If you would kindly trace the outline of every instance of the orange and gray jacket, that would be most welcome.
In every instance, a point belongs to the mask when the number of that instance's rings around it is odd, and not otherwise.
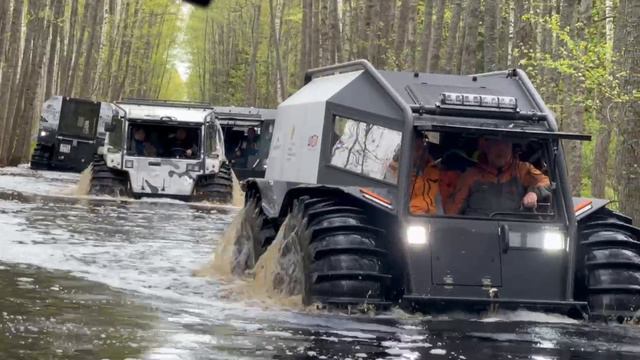
[[[410,206],[410,210],[411,214],[442,214],[443,208],[440,192],[439,181],[440,183],[440,170],[436,163],[430,161],[419,174],[414,175],[412,179],[412,184]]]
[[[451,201],[446,203],[445,212],[452,215],[461,214],[476,216],[488,216],[495,212],[513,212],[521,209],[522,198],[529,192],[536,193],[539,201],[550,196],[549,188],[550,184],[549,178],[531,164],[514,159],[510,164],[500,170],[494,169],[483,163],[469,169],[462,175],[457,185]]]

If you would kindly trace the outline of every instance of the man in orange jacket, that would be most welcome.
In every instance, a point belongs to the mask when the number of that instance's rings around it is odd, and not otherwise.
[[[549,188],[550,184],[549,178],[529,163],[520,161],[513,158],[512,143],[507,140],[482,138],[480,146],[483,151],[478,165],[469,169],[463,174],[458,183],[451,202],[447,204],[446,213],[454,215],[459,214],[474,216],[489,216],[495,212],[514,212],[523,208],[536,208],[539,199],[550,196]]]
[[[428,139],[420,132],[416,132],[414,142],[414,152],[411,195],[410,206],[410,210],[411,214],[418,215],[443,213],[439,184],[440,180],[440,171],[439,167],[429,153]]]

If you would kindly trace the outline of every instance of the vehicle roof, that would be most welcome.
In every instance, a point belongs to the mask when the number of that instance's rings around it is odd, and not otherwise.
[[[534,103],[518,79],[507,76],[508,71],[504,71],[475,75],[459,75],[400,72],[377,70],[380,74],[402,98],[409,105],[419,105],[432,106],[441,101],[441,94],[445,92],[515,97],[520,112],[542,112]]]
[[[200,107],[190,107],[186,106],[178,107],[167,105],[158,104],[156,105],[146,105],[126,103],[120,103],[122,102],[116,104],[127,112],[127,119],[138,120],[166,122],[160,119],[164,117],[170,117],[171,121],[197,123],[204,123],[206,117],[212,112],[212,108]]]
[[[291,106],[295,105],[308,106],[312,103],[322,102],[334,104],[339,107],[365,113],[368,118],[375,114],[391,119],[401,120],[405,118],[407,110],[411,111],[414,125],[425,127],[435,124],[445,125],[453,124],[486,128],[507,128],[514,127],[555,132],[557,127],[553,113],[548,109],[523,70],[515,69],[472,75],[432,74],[427,73],[378,70],[365,60],[357,60],[347,63],[309,70],[305,76],[305,86],[285,101],[282,105]],[[517,102],[516,108],[446,104],[442,102],[442,93],[470,94],[498,96],[515,98]]]

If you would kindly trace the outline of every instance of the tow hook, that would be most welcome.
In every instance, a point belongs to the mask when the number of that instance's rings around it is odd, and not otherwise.
[[[490,299],[498,299],[499,297],[499,290],[496,288],[492,288],[488,290],[488,294]],[[497,313],[499,305],[497,302],[491,302],[490,306],[489,307],[489,313]]]

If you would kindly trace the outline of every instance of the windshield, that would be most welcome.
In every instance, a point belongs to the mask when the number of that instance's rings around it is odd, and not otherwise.
[[[136,123],[130,123],[128,132],[127,151],[127,155],[132,156],[139,156],[165,158],[185,158],[190,159],[199,158],[201,146],[201,127]]]
[[[63,101],[61,110],[59,128],[59,133],[63,135],[91,140],[95,138],[100,112],[101,104],[88,101],[68,100],[70,101]]]
[[[551,187],[553,178],[547,140],[517,139],[472,135],[456,133],[415,132],[413,142],[412,175],[409,206],[412,215],[439,215],[493,218],[550,219],[554,217]]]

